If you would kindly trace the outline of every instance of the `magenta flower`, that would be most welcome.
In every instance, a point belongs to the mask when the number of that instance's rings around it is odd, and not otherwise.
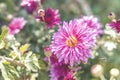
[[[119,34],[120,32],[120,20],[115,20],[117,21],[113,21],[110,23],[106,25],[113,27],[111,28],[115,29]]]
[[[55,24],[56,25],[60,24],[60,15],[58,14],[58,10],[55,10],[51,8],[49,8],[45,10],[45,15],[46,16],[42,17],[38,15],[36,18],[41,20],[39,21],[45,22],[48,28],[53,28]]]
[[[74,76],[73,78],[73,73],[71,72],[69,72],[64,78],[63,80],[75,80]]]
[[[59,63],[57,57],[53,54],[52,56],[51,54],[50,60],[51,64],[50,71],[50,75],[51,79],[49,80],[63,80],[65,76],[67,76],[70,71],[70,70],[67,64],[65,64]]]
[[[38,1],[40,0],[22,0],[21,5],[22,6],[24,7],[29,14],[31,14],[36,10],[38,6]]]
[[[73,77],[73,75],[69,73],[72,73],[70,69],[68,64],[64,64],[60,62],[59,63],[57,58],[53,53],[50,57],[50,66],[51,64],[50,69],[50,80],[70,80],[68,79],[73,80],[74,80]],[[50,47],[46,47],[45,50],[46,51],[51,51]]]
[[[44,51],[49,52],[51,52],[51,48],[48,46],[46,47],[44,47]]]
[[[97,17],[91,16],[83,16],[80,20],[84,23],[82,24],[87,24],[87,26],[95,30],[96,28],[96,32],[98,35],[103,33],[101,23],[99,22]]]
[[[51,79],[49,80],[63,80],[66,75],[70,72],[70,68],[69,70],[68,65],[64,64],[59,65],[61,64],[57,64],[55,65],[51,65],[50,71],[50,75]]]
[[[78,19],[74,19],[76,20],[71,20],[69,23],[65,22],[64,21],[63,26],[60,26],[58,30],[53,36],[51,46],[51,50],[56,57],[57,57],[59,62],[62,62],[66,64],[70,64],[72,67],[76,61],[79,65],[81,61],[86,63],[87,62],[87,58],[91,57],[91,48],[95,45],[96,37],[97,33],[96,35],[96,28],[95,30],[90,28],[85,24],[81,23],[83,22]]]
[[[25,19],[21,17],[17,17],[15,18],[10,22],[8,26],[9,30],[9,35],[13,35],[19,33],[17,32],[21,32],[19,31],[23,28],[27,21],[25,20],[23,20]]]

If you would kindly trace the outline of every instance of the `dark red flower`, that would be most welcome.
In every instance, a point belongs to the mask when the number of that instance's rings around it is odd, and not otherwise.
[[[66,75],[70,72],[69,66],[66,64],[59,63],[57,57],[55,55],[51,55],[50,60],[51,64],[50,71],[50,78],[51,76],[50,80],[63,80]]]
[[[120,31],[120,19],[116,21],[114,21],[108,24],[108,26],[110,26],[114,29],[119,33]]]
[[[24,7],[29,14],[31,14],[36,10],[38,6],[38,2],[40,2],[40,0],[22,0],[21,4],[20,5]]]
[[[56,25],[60,24],[60,15],[58,14],[58,10],[55,10],[51,8],[49,8],[45,10],[45,15],[43,16],[39,16],[39,13],[38,16],[36,18],[43,22],[45,22],[48,28],[52,28],[51,27],[53,28],[55,24]]]
[[[31,14],[36,10],[38,6],[37,2],[32,1],[28,3],[30,4],[29,5],[25,5],[24,8],[26,9],[27,13]]]
[[[73,78],[73,73],[71,72],[68,73],[70,74],[66,74],[68,75],[64,77],[64,80],[75,80],[74,76]]]

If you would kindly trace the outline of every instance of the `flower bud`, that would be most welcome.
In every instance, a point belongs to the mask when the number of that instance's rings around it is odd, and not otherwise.
[[[117,77],[120,73],[118,69],[116,68],[112,68],[110,71],[111,76]]]
[[[45,12],[44,9],[39,9],[37,13],[38,13],[38,16],[43,17],[45,16]]]
[[[116,15],[114,14],[116,13],[111,12],[108,14],[108,18],[112,20],[115,20]]]
[[[91,67],[91,72],[94,77],[100,77],[103,73],[103,69],[102,65],[98,64],[96,64]]]
[[[13,19],[13,15],[12,14],[8,14],[7,16],[7,20],[12,20]]]
[[[46,57],[50,57],[51,55],[51,49],[48,45],[48,47],[45,47],[44,50]]]

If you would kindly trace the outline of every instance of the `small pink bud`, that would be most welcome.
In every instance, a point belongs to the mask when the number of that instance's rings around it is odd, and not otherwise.
[[[56,10],[52,9],[53,8],[49,8],[44,11],[43,9],[39,9],[38,12],[38,16],[37,14],[36,19],[40,19],[39,20],[46,23],[48,30],[50,28],[54,28],[54,25],[59,25],[60,23],[60,15],[57,13],[60,11]]]
[[[108,14],[108,18],[112,20],[113,21],[114,21],[116,16],[115,13],[111,12]]]
[[[91,72],[94,77],[101,77],[99,76],[103,75],[103,69],[102,65],[98,64],[96,64],[91,67]]]
[[[46,56],[49,57],[51,56],[51,48],[48,46],[49,47],[45,47],[44,50]]]
[[[43,17],[45,16],[45,12],[44,9],[39,9],[37,13],[38,13],[38,16]]]

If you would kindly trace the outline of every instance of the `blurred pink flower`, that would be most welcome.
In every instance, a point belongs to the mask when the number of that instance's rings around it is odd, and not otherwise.
[[[69,72],[64,78],[63,80],[75,80],[74,76],[73,78],[73,73],[71,72]]]
[[[44,51],[49,52],[51,52],[51,48],[48,46],[46,47],[44,47]]]
[[[69,79],[74,80],[73,77],[73,76],[71,73],[70,75],[71,71],[68,64],[64,64],[60,62],[59,63],[57,57],[53,54],[49,57],[45,57],[47,58],[47,62],[48,62],[48,58],[50,58],[50,66],[51,64],[50,69],[50,80],[69,80]],[[51,50],[49,46],[47,47],[45,47],[44,50],[47,51],[51,52]],[[66,78],[66,76],[67,76],[67,77]],[[66,79],[64,79],[64,78],[65,78]]]
[[[120,20],[115,20],[117,21],[113,21],[110,23],[106,25],[113,27],[111,28],[115,29],[119,34],[120,32]]]
[[[38,2],[41,0],[22,0],[21,5],[22,6],[24,7],[29,14],[31,14],[37,9],[38,5]]]
[[[21,4],[20,5],[22,6],[29,5],[30,2],[40,2],[40,0],[21,0]]]
[[[49,8],[45,10],[45,15],[43,16],[39,16],[39,13],[38,16],[36,18],[41,20],[39,21],[45,22],[48,28],[53,28],[55,24],[56,25],[59,25],[60,23],[60,15],[58,14],[58,10],[55,10],[51,8]]]
[[[51,50],[54,55],[58,58],[58,62],[62,62],[66,64],[70,64],[72,67],[76,61],[79,65],[81,60],[82,62],[86,63],[87,62],[87,58],[91,57],[91,48],[95,45],[96,37],[97,33],[96,35],[96,29],[92,29],[87,26],[88,25],[81,23],[83,22],[78,19],[74,19],[76,20],[71,20],[69,23],[65,22],[64,21],[63,26],[60,26],[58,30],[58,32],[56,32],[53,36],[51,46]]]
[[[103,33],[102,26],[100,22],[99,22],[97,17],[91,16],[84,16],[79,20],[81,20],[83,24],[87,24],[87,26],[95,30],[96,28],[96,32],[98,35]]]
[[[70,68],[69,70],[68,65],[64,64],[59,65],[61,64],[57,64],[55,65],[51,65],[50,71],[50,75],[51,79],[49,80],[63,80],[66,75],[70,72]]]
[[[19,33],[17,32],[21,32],[19,31],[23,28],[27,21],[22,17],[17,17],[15,18],[10,22],[8,26],[9,30],[9,35],[13,35]]]
[[[64,80],[65,76],[67,76],[70,72],[69,65],[60,63],[59,64],[58,60],[54,54],[50,57],[51,64],[50,71],[50,78],[51,76],[50,80]]]

